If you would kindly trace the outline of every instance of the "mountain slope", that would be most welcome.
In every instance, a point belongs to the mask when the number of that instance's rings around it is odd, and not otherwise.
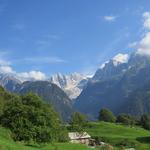
[[[80,111],[87,114],[92,118],[96,118],[100,109],[104,107],[106,107],[112,110],[116,114],[125,112],[128,113],[135,115],[140,115],[144,113],[144,112],[148,112],[150,113],[148,110],[149,106],[149,102],[150,103],[148,98],[150,89],[150,58],[145,56],[140,56],[136,54],[133,54],[130,59],[128,63],[122,63],[116,66],[112,65],[111,61],[103,68],[102,69],[97,71],[95,75],[88,84],[81,94],[77,99],[75,104],[75,108],[76,108]],[[145,98],[142,96],[144,91]],[[143,87],[147,86],[147,90]],[[138,95],[139,92],[141,96]],[[137,99],[138,96],[138,101]]]
[[[6,89],[6,90],[10,91],[14,91],[16,87],[20,85],[21,83],[21,81],[13,76],[14,75],[6,74],[0,74],[0,85]]]
[[[19,86],[18,86],[14,92],[18,93],[23,94],[30,92],[32,92],[36,93],[40,96],[47,102],[51,104],[64,120],[68,120],[72,112],[71,100],[68,97],[57,85],[50,83],[47,81],[28,81],[26,82],[25,82]]]
[[[23,83],[14,76],[9,74],[0,74],[0,85],[3,87],[7,90],[11,92],[13,92],[23,94],[28,92],[32,92],[36,93],[40,96],[46,101],[52,104],[52,105],[64,120],[68,120],[70,115],[71,115],[72,111],[72,102],[68,97],[65,92],[58,87],[58,86],[47,81],[29,81],[23,82]]]
[[[130,57],[126,54],[119,54],[117,55],[113,58],[106,62],[102,64],[98,70],[96,72],[93,78],[92,79],[93,83],[95,81],[105,80],[109,80],[108,79],[122,75],[127,69],[128,65],[127,67],[128,57]]]
[[[69,97],[70,99],[74,99],[78,96],[79,96],[82,91],[86,85],[88,81],[88,78],[86,76],[76,73],[75,73],[68,75],[63,75],[59,73],[59,74],[54,75],[50,78],[50,82],[55,84],[61,88]]]

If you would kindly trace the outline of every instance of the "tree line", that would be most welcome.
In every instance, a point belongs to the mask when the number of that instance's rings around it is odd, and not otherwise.
[[[130,126],[131,127],[135,126],[135,125],[143,127],[145,129],[150,130],[150,116],[147,114],[146,113],[137,118],[138,117],[132,116],[128,114],[123,113],[116,116],[113,113],[113,112],[106,108],[102,108],[99,113],[98,120],[99,121],[109,122],[112,123],[116,123]],[[72,115],[70,123],[69,130],[74,131],[82,132],[85,129],[88,122],[88,119],[86,115],[85,117],[85,115],[78,112],[74,112]]]
[[[100,110],[99,115],[99,121],[111,122],[114,123],[121,123],[125,125],[133,126],[134,125],[138,125],[144,128],[145,129],[150,130],[150,116],[147,114],[146,113],[142,115],[142,116],[138,118],[130,115],[128,114],[123,113],[118,115],[119,116],[115,116],[109,109],[105,108],[104,108]]]

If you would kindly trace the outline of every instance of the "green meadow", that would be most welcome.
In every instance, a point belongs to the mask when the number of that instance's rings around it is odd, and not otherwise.
[[[5,129],[2,127],[0,127],[0,150],[91,150],[91,148],[86,147],[88,146],[76,144],[65,143],[49,144],[41,146],[34,144],[36,145],[26,146],[25,144],[18,142],[13,141],[11,137],[11,134],[9,130]]]
[[[86,130],[92,137],[101,139],[103,141],[107,143],[109,143],[116,147],[116,149],[121,149],[119,148],[121,144],[126,146],[123,147],[125,148],[129,148],[136,147],[136,150],[150,150],[150,131],[144,129],[136,126],[132,127],[127,126],[118,124],[102,122],[96,122],[98,123],[91,122],[93,123],[89,123],[86,129]]]
[[[135,146],[137,150],[150,150],[150,131],[145,130],[139,127],[130,127],[118,124],[109,123],[103,122],[91,122],[93,123],[88,123],[87,127],[85,129],[92,137],[100,139],[105,142],[108,143],[109,143],[115,147],[115,150],[119,150],[121,149],[120,144],[122,144],[127,145],[123,147],[126,148]],[[83,145],[66,143],[56,143],[39,146],[40,145],[32,145],[28,146],[24,144],[19,142],[15,142],[12,140],[10,131],[2,127],[0,127],[0,150],[89,150],[93,149]],[[100,150],[100,148],[96,148],[98,149]]]

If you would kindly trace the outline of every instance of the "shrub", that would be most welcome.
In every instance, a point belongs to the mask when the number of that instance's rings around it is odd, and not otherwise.
[[[150,118],[147,114],[143,114],[141,117],[140,123],[142,126],[144,128],[148,130],[150,130]]]
[[[70,123],[71,127],[71,130],[74,131],[81,132],[87,123],[87,119],[86,116],[78,112],[76,112],[72,114]]]
[[[136,148],[137,147],[139,143],[137,141],[126,139],[124,139],[120,141],[117,145],[117,146],[127,148]]]
[[[133,117],[127,114],[121,114],[117,116],[117,118],[116,122],[121,123],[127,125],[134,125],[136,121],[135,120]]]
[[[44,143],[56,141],[62,141],[62,137],[64,137],[64,140],[68,140],[66,138],[68,133],[63,131],[65,130],[62,130],[62,126],[58,116],[51,106],[43,102],[41,98],[34,94],[30,93],[23,96],[18,96],[14,97],[4,105],[4,108],[3,113],[1,117],[1,122],[3,126],[8,128],[12,131],[12,135],[15,140],[28,142],[33,141],[39,143]]]
[[[100,110],[99,115],[99,119],[100,121],[111,122],[115,122],[116,121],[116,117],[114,115],[109,109],[104,108]]]

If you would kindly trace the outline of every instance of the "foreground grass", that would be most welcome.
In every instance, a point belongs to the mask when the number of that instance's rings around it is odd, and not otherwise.
[[[127,143],[127,147],[131,147],[136,146],[136,150],[150,150],[150,131],[145,130],[139,127],[135,127],[133,128],[121,125],[117,125],[112,123],[99,122],[95,123],[91,122],[93,123],[89,123],[87,127],[85,129],[88,133],[94,137],[100,138],[101,140],[111,144],[114,146],[115,146],[115,150],[120,150],[120,143]],[[82,145],[66,143],[48,144],[44,146],[33,145],[31,146],[26,146],[23,144],[18,142],[14,142],[11,137],[10,131],[1,127],[0,128],[0,150],[92,150],[92,149],[84,145]]]
[[[150,150],[150,131],[145,130],[139,127],[129,127],[117,124],[102,122],[99,122],[95,123],[89,123],[86,129],[88,133],[94,137],[96,137],[106,142],[110,143],[115,146],[119,147],[120,144],[128,145],[125,147],[133,147],[135,146],[137,150]]]
[[[18,142],[14,142],[11,137],[10,134],[10,132],[6,129],[5,129],[2,127],[0,127],[0,150],[92,150],[92,149],[84,145],[72,144],[68,143],[64,143],[60,144],[61,143],[55,144],[49,144],[42,146],[34,145],[30,146],[26,146],[23,144]]]

